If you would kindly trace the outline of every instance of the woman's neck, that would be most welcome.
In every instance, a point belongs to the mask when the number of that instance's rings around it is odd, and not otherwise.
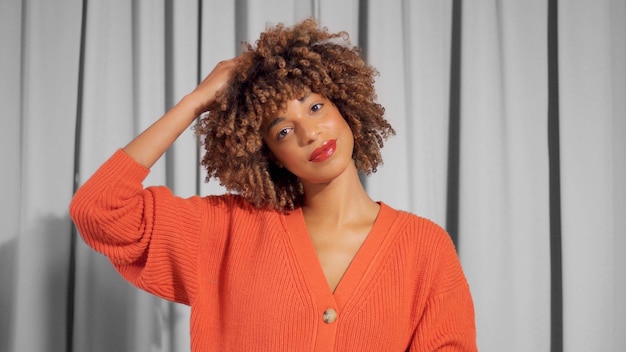
[[[331,182],[326,184],[304,184],[304,191],[303,212],[306,217],[318,219],[334,223],[337,225],[344,223],[362,219],[364,216],[370,218],[378,213],[379,205],[370,198],[360,181],[356,167],[350,167],[349,170]]]

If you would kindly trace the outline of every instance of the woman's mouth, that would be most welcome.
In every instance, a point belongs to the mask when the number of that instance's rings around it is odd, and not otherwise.
[[[336,140],[329,140],[324,142],[321,146],[317,148],[310,154],[309,161],[316,162],[321,162],[327,159],[335,152],[336,148]]]

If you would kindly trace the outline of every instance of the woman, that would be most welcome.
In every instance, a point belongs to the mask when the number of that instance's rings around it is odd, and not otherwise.
[[[191,305],[191,342],[193,351],[476,351],[473,306],[469,289],[453,246],[445,231],[430,221],[371,200],[359,181],[359,172],[372,173],[382,161],[380,151],[384,140],[395,132],[383,117],[384,109],[375,102],[374,71],[359,56],[358,49],[349,45],[345,33],[332,34],[310,19],[291,27],[280,25],[268,29],[241,56],[219,63],[197,88],[124,148],[117,151],[76,193],[69,211],[86,243],[109,258],[123,277],[138,287],[166,299]],[[150,168],[199,114],[203,114],[196,131],[204,137],[205,155],[202,161],[210,178],[215,177],[231,192],[221,196],[178,198],[166,188],[141,186]]]

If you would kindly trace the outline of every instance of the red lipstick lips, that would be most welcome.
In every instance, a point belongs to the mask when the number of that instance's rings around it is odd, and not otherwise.
[[[324,142],[321,146],[315,149],[311,154],[308,161],[317,162],[321,162],[327,159],[335,152],[336,148],[336,140],[329,140]]]

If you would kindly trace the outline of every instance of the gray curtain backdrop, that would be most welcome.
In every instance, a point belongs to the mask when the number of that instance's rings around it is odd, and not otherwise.
[[[73,192],[105,159],[164,113],[220,61],[238,54],[241,41],[254,41],[268,23],[292,23],[313,15],[333,31],[347,30],[353,43],[363,47],[365,58],[381,72],[376,82],[380,100],[398,134],[384,146],[385,164],[364,183],[373,198],[429,218],[446,227],[455,240],[474,298],[480,351],[626,351],[626,167],[626,0],[532,0],[528,1],[392,0],[180,0],[92,1],[82,0],[0,0],[0,218],[0,351],[189,351],[188,307],[165,302],[140,291],[123,281],[105,259],[77,240],[67,210]],[[203,183],[204,175],[198,167],[199,148],[191,130],[182,136],[154,168],[145,184],[167,184],[179,195],[223,193],[217,182]]]

